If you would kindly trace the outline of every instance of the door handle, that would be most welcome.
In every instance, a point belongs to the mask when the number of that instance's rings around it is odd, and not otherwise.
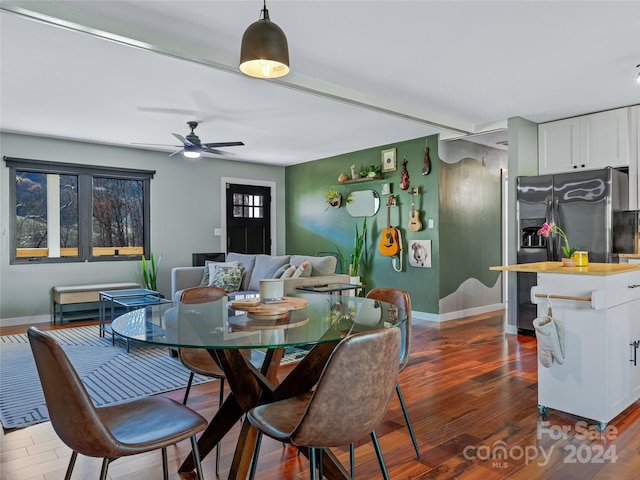
[[[633,366],[637,366],[637,353],[638,349],[640,346],[640,340],[636,340],[629,344],[633,349],[633,358],[629,361],[633,363]]]

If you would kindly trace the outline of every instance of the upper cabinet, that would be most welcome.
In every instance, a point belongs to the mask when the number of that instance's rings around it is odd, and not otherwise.
[[[630,143],[629,182],[629,209],[634,210],[640,210],[640,105],[630,107]]]
[[[539,159],[539,174],[563,173],[583,169],[600,169],[608,166],[615,167],[624,167],[629,165],[629,107],[607,111],[538,125]]]

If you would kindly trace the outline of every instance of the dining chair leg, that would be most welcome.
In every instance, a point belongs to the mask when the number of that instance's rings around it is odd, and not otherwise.
[[[186,389],[183,401],[183,405],[186,405],[187,401],[190,391],[194,377],[194,372],[191,372],[190,375]]]
[[[183,405],[186,405],[192,384],[194,377],[194,372],[191,372],[186,389],[185,394],[183,401]],[[220,441],[216,446],[216,456],[215,471],[217,475],[219,473],[220,455]],[[224,377],[220,381],[219,404],[219,409],[222,404],[224,400]]]
[[[316,477],[316,449],[310,446],[309,450],[310,472],[310,480],[317,480]]]
[[[384,480],[389,480],[389,478],[380,447],[377,436],[373,430],[371,436],[375,449],[376,453],[380,466],[381,471],[383,475]]]
[[[224,385],[225,379],[221,377],[220,381],[219,404],[219,410],[222,405],[224,400]],[[220,455],[220,442],[218,442],[216,446],[216,454],[215,473],[217,474],[219,473]]]
[[[100,476],[100,480],[106,480],[107,478],[107,472],[110,461],[109,458],[103,458],[103,459]]]
[[[163,480],[168,480],[168,465],[167,452],[166,447],[165,447],[161,449],[162,453],[162,457],[163,475]]]
[[[408,413],[400,388],[399,383],[396,383],[396,390],[402,409],[405,419],[413,444],[416,454],[418,461],[421,457],[420,452]]]
[[[73,471],[78,454],[78,452],[73,450],[70,460],[65,477],[65,480],[71,480],[72,471]]]
[[[198,480],[204,480],[204,477],[202,469],[201,460],[198,447],[197,442],[196,436],[195,435],[191,437],[191,442],[194,462],[196,470]]]
[[[323,469],[323,453],[324,449],[322,448],[317,448],[318,456],[317,460],[319,476],[321,480],[324,478]]]
[[[253,457],[250,469],[249,476],[249,480],[254,480],[257,469],[257,465],[262,439],[262,432],[258,431],[256,439],[256,445],[254,450]]]
[[[352,480],[355,478],[355,448],[353,443],[351,443],[349,447],[350,459],[350,476]]]

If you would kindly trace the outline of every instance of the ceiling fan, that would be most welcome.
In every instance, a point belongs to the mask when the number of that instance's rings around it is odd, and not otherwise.
[[[239,141],[233,142],[202,143],[199,137],[195,134],[194,130],[198,125],[198,121],[189,121],[187,124],[191,130],[190,133],[185,136],[176,133],[172,133],[182,144],[181,149],[169,155],[172,156],[181,152],[188,158],[196,158],[200,157],[201,153],[210,153],[220,155],[232,155],[232,153],[216,149],[217,147],[242,146],[245,144]]]

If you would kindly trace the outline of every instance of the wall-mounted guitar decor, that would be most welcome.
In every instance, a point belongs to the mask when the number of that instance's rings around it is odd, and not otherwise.
[[[402,190],[406,190],[409,188],[410,184],[409,179],[409,175],[406,167],[407,161],[405,157],[402,162],[402,169],[401,174],[400,187]]]
[[[431,164],[430,160],[429,155],[428,141],[425,141],[424,154],[424,165],[422,171],[422,175],[426,175],[430,173],[431,169]]]
[[[415,204],[414,199],[419,193],[419,187],[413,186],[410,191],[411,199],[411,210],[409,216],[408,229],[413,232],[420,231],[423,227],[422,223],[419,217],[419,212],[415,208]]]
[[[396,200],[394,195],[390,195],[387,202],[387,226],[383,229],[381,239],[379,245],[379,250],[383,255],[390,256],[398,255],[401,250],[399,235],[399,230],[396,228],[391,226],[390,221],[390,212],[391,206],[396,206]]]
[[[401,232],[399,228],[391,227],[390,222],[390,207],[396,205],[396,198],[394,195],[390,195],[387,204],[387,227],[383,231],[379,246],[379,251],[384,255],[391,257],[392,265],[393,269],[397,272],[401,272],[403,268],[403,248]],[[399,267],[397,262],[399,259]]]

